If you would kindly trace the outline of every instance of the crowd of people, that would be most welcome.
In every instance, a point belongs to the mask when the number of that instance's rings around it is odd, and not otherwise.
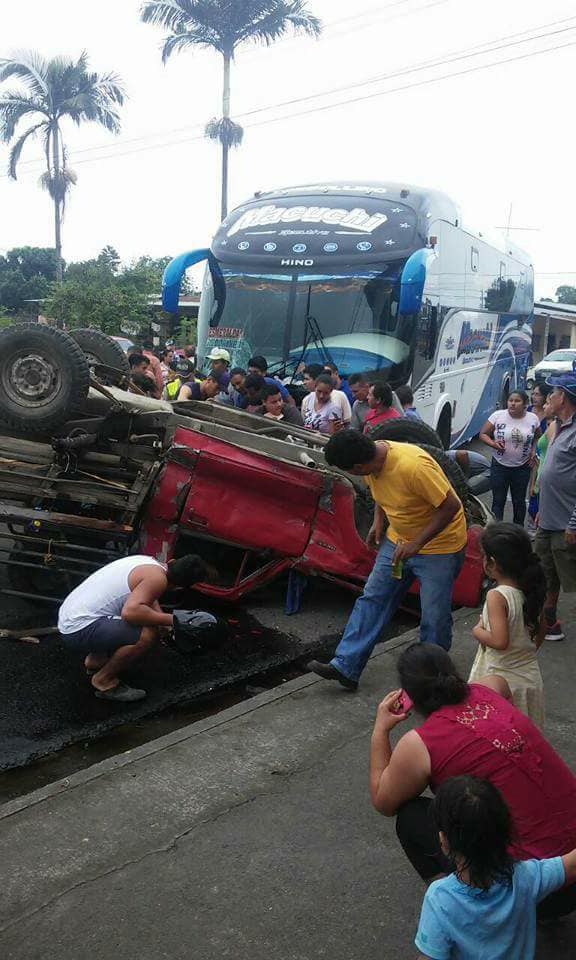
[[[298,406],[286,382],[269,374],[267,358],[258,355],[250,358],[246,368],[232,367],[230,353],[222,348],[213,348],[207,357],[208,373],[203,373],[197,369],[194,344],[178,351],[172,345],[155,355],[149,343],[139,348],[134,346],[129,353],[130,391],[155,398],[176,402],[209,400],[328,435],[349,427],[368,433],[384,420],[405,415],[418,418],[409,387],[403,387],[404,407],[388,385],[382,382],[373,382],[364,374],[355,374],[347,378],[343,377],[334,362],[305,364],[289,382],[305,393]]]
[[[355,692],[374,646],[414,580],[419,580],[421,605],[420,642],[404,650],[398,663],[399,683],[380,703],[372,736],[370,760],[370,796],[377,811],[396,820],[397,836],[409,860],[427,886],[416,941],[421,960],[443,960],[450,957],[533,958],[537,921],[551,923],[576,909],[576,777],[544,737],[544,685],[538,657],[544,641],[565,639],[557,611],[560,589],[576,593],[576,373],[561,374],[536,387],[530,399],[523,391],[512,391],[504,408],[493,412],[479,434],[492,453],[492,462],[470,450],[449,452],[469,476],[488,466],[495,519],[480,537],[485,573],[491,585],[472,635],[478,647],[466,681],[449,656],[452,640],[451,589],[462,567],[468,537],[464,507],[436,460],[421,447],[371,435],[379,423],[402,416],[419,420],[411,389],[372,381],[362,372],[343,378],[335,364],[309,364],[300,371],[304,396],[299,410],[290,389],[269,373],[265,357],[252,357],[246,368],[231,368],[228,351],[216,348],[209,354],[209,373],[198,375],[193,354],[176,356],[168,350],[153,360],[145,346],[130,356],[131,378],[137,390],[176,401],[209,400],[329,435],[325,462],[364,480],[376,505],[368,542],[377,549],[374,566],[330,662],[311,661],[308,668],[319,676]],[[118,673],[133,659],[143,653],[171,619],[158,605],[166,585],[201,575],[199,558],[187,558],[187,570],[138,557],[115,562],[126,565],[113,578],[105,567],[74,592],[60,609],[61,631],[68,645],[86,654],[85,664],[97,697],[134,700],[144,693],[123,686]],[[413,711],[422,720],[392,747],[389,733]],[[512,499],[513,522],[503,522],[508,493]],[[430,786],[434,799],[421,795]]]

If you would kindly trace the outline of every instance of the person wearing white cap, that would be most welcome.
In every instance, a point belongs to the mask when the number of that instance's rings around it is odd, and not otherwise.
[[[210,361],[210,372],[217,377],[223,390],[226,391],[228,387],[230,379],[229,369],[231,360],[230,352],[225,349],[213,347],[206,360]]]

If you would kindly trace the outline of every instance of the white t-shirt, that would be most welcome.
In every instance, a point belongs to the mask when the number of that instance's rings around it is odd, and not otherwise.
[[[331,395],[331,402],[335,404],[339,408],[341,413],[340,418],[344,423],[350,423],[352,415],[352,411],[350,403],[346,394],[342,391],[337,389],[333,389]]]
[[[301,407],[301,412],[305,428],[319,431],[326,434],[330,432],[330,422],[341,418],[341,408],[332,399],[316,409],[316,395],[313,391],[303,399]]]
[[[166,567],[150,556],[138,555],[121,558],[108,564],[92,574],[68,595],[60,607],[58,621],[58,629],[61,634],[67,635],[83,629],[98,619],[104,617],[119,618],[126,599],[131,592],[128,581],[131,572],[137,567],[147,565],[157,565],[164,571]]]
[[[513,418],[506,409],[497,411],[488,418],[494,427],[493,440],[498,441],[504,441],[505,447],[503,451],[492,449],[493,459],[505,466],[512,467],[523,465],[528,461],[534,441],[534,435],[540,424],[539,418],[533,412],[526,412],[522,418]]]

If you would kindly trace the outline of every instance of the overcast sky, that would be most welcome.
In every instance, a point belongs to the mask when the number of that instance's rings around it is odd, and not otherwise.
[[[576,25],[576,9],[570,0],[428,0],[310,0],[309,8],[323,19],[326,29],[321,40],[289,39],[266,49],[248,46],[238,53],[232,76],[232,113],[246,128],[244,145],[231,156],[231,207],[258,190],[316,180],[394,180],[443,189],[462,207],[465,224],[489,231],[506,224],[512,203],[512,227],[533,227],[531,232],[512,231],[511,238],[530,252],[536,266],[538,295],[552,295],[559,283],[576,283],[573,97],[576,75]],[[219,149],[201,138],[204,122],[221,113],[221,58],[212,52],[181,52],[162,67],[159,50],[162,30],[139,23],[139,0],[100,0],[96,5],[70,0],[30,0],[23,6],[2,4],[0,15],[0,57],[33,47],[47,57],[58,54],[77,55],[86,48],[93,70],[120,74],[129,98],[122,112],[122,132],[117,139],[95,126],[65,128],[65,138],[78,181],[70,199],[64,227],[64,255],[67,260],[91,258],[107,243],[115,246],[125,261],[145,253],[161,256],[208,244],[219,222]],[[4,177],[8,149],[0,146],[0,251],[24,244],[53,245],[51,205],[36,183],[42,169],[39,143],[25,150],[17,183]],[[363,81],[403,71],[400,75],[359,87]],[[381,94],[321,111],[331,103]],[[421,70],[423,61],[453,61]],[[488,69],[478,69],[486,64],[523,57]],[[315,99],[310,97],[336,88],[340,91]],[[461,74],[453,78],[427,82],[447,74]],[[566,45],[543,55],[527,55]]]

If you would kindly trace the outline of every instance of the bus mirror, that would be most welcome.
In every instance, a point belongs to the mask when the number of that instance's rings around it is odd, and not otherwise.
[[[426,249],[420,249],[411,255],[404,266],[400,281],[399,313],[406,315],[415,314],[420,310],[426,277],[427,261],[432,252]]]
[[[176,314],[178,310],[181,281],[188,267],[212,257],[211,251],[206,248],[189,251],[174,258],[166,267],[164,271],[162,285],[162,307],[166,312]]]

